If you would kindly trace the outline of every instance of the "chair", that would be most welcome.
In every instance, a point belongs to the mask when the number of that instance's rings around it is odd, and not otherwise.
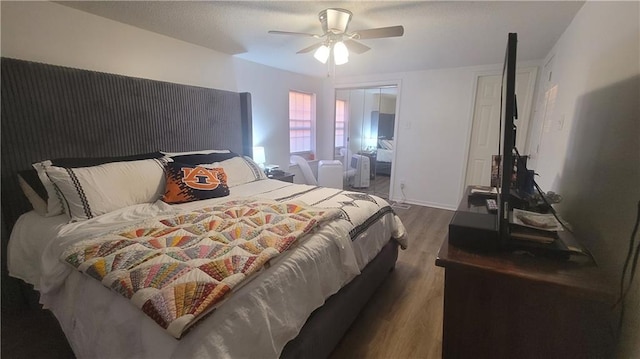
[[[320,186],[339,189],[343,189],[344,184],[343,181],[343,167],[342,163],[338,160],[320,160],[318,163],[318,182]]]
[[[335,160],[322,160],[318,162],[318,179],[316,179],[307,161],[303,157],[296,155],[292,155],[290,158],[290,162],[298,166],[304,178],[304,182],[309,185],[343,189],[342,172],[342,162]]]
[[[305,182],[305,184],[318,186],[318,183],[307,161],[303,157],[296,155],[292,155],[290,158],[290,162],[297,165],[300,169],[303,175]]]

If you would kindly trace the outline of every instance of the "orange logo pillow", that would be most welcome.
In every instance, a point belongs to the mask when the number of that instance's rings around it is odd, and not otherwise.
[[[192,168],[186,167],[182,167],[183,176],[182,181],[188,186],[195,189],[204,190],[212,190],[218,187],[221,182],[218,176],[224,176],[224,181],[226,184],[226,175],[222,168],[214,168],[210,169],[201,167]]]
[[[162,200],[168,203],[181,203],[205,199],[222,197],[229,195],[229,191],[226,174],[222,168],[208,168],[172,162],[167,164],[166,171],[166,189]]]

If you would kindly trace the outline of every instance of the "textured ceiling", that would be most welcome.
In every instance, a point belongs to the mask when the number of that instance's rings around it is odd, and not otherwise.
[[[404,37],[360,41],[373,49],[363,54],[351,54],[349,63],[337,67],[335,73],[343,76],[467,66],[502,63],[508,32],[517,32],[519,38],[518,61],[537,60],[544,58],[584,3],[575,1],[531,2],[509,2],[365,1],[338,2],[328,1],[209,1],[201,2],[179,1],[71,1],[58,3],[74,8],[261,64],[314,76],[325,76],[328,68],[314,59],[312,53],[296,54],[298,50],[313,44],[319,40],[309,37],[299,37],[267,34],[268,30],[278,30],[321,34],[321,26],[316,15],[322,10],[331,7],[346,8],[354,14],[348,31],[398,25],[403,25],[405,29]]]

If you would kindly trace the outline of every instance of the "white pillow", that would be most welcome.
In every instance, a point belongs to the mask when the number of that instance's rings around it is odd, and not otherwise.
[[[55,216],[59,215],[63,213],[63,206],[61,200],[61,196],[58,192],[56,188],[46,173],[46,169],[51,166],[51,162],[52,161],[48,160],[37,163],[31,164],[37,172],[39,178],[46,190],[48,196],[45,216],[48,217]]]
[[[383,148],[389,150],[393,150],[393,140],[381,140],[381,144]]]
[[[227,184],[229,188],[267,178],[263,170],[251,158],[238,156],[227,160],[210,164],[201,164],[201,166],[208,168],[220,167],[223,168],[227,176]]]
[[[196,154],[200,154],[221,153],[230,153],[231,151],[227,149],[228,150],[202,150],[198,151],[178,152],[169,152],[161,151],[159,152],[165,155],[165,156],[169,156],[169,157],[185,155]]]
[[[54,166],[46,166],[46,173],[63,197],[62,203],[65,208],[65,212],[70,215],[72,221],[86,220],[118,209],[137,204],[154,202],[161,197],[165,189],[164,161],[159,159],[107,163],[98,166],[75,168],[65,168]]]

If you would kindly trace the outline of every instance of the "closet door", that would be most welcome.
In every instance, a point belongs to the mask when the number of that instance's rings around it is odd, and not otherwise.
[[[393,133],[395,125],[395,114],[397,91],[396,86],[387,86],[385,87],[342,89],[336,89],[335,120],[335,159],[342,161],[349,178],[345,181],[344,188],[374,194],[385,198],[389,198],[391,168],[393,155],[393,147],[385,149],[386,162],[382,170],[378,172],[378,162],[379,139],[387,139],[389,144],[393,143]],[[355,181],[353,172],[361,169],[352,167],[353,155],[365,156],[368,160],[368,176],[361,172]]]

